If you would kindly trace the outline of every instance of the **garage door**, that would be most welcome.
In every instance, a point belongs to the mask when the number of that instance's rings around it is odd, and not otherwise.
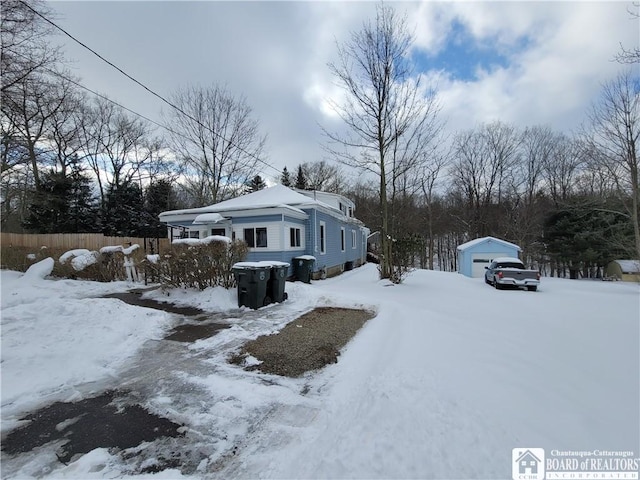
[[[489,265],[494,258],[510,256],[506,253],[475,253],[471,255],[472,263],[472,277],[484,277],[485,267],[489,266]]]

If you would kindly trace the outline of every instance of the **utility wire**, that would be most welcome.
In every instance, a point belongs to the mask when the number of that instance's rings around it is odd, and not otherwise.
[[[78,44],[118,71],[126,77],[143,88],[163,102],[204,128],[208,130],[210,129],[197,119],[187,113],[182,109],[159,94],[152,90],[142,83],[124,71],[116,65],[82,42],[52,21],[30,6],[23,0],[18,0],[25,6],[38,16]],[[279,173],[280,171],[254,154],[235,144],[211,128],[211,133],[257,161]]]

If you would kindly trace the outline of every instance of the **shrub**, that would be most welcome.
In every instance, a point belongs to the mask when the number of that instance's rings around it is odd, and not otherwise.
[[[143,260],[142,264],[147,277],[164,284],[175,287],[205,289],[209,287],[221,286],[225,288],[233,288],[236,284],[232,269],[233,264],[245,260],[249,248],[244,241],[235,241],[228,243],[224,241],[212,241],[208,243],[182,244],[173,244],[169,253],[165,254],[155,262],[148,259]]]
[[[80,279],[106,282],[129,279],[124,264],[125,258],[122,251],[90,252],[95,258],[95,262],[80,269],[75,269],[72,257],[63,263],[59,262],[60,257],[68,251],[63,249],[50,249],[43,247],[36,249],[25,247],[3,246],[1,250],[1,268],[24,272],[32,265],[48,257],[52,257],[55,261],[54,267],[51,276],[61,278]],[[137,249],[128,256],[137,266],[144,257],[144,253],[141,249]]]
[[[0,249],[0,260],[1,268],[16,271],[24,272],[32,265],[48,257],[56,258],[63,252],[51,251],[46,247],[36,248],[17,246],[3,246]]]

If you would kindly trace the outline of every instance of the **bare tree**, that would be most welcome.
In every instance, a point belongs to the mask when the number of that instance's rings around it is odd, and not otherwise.
[[[350,40],[338,46],[338,62],[329,64],[329,68],[347,95],[343,103],[332,102],[332,107],[348,127],[350,133],[345,135],[324,131],[332,144],[326,148],[344,164],[375,174],[379,181],[379,204],[381,223],[381,253],[380,278],[390,278],[392,274],[392,232],[390,223],[388,190],[401,175],[413,167],[417,157],[411,153],[415,145],[411,140],[419,137],[417,132],[425,131],[436,111],[433,91],[422,90],[418,77],[414,76],[409,59],[409,52],[413,39],[406,26],[406,18],[399,18],[391,6],[379,5],[375,22],[366,22],[361,30],[353,33]]]
[[[453,153],[454,159],[451,171],[455,184],[463,193],[468,204],[467,220],[471,237],[491,234],[496,227],[496,216],[492,214],[492,207],[501,205],[508,183],[512,181],[513,170],[517,164],[521,137],[514,127],[500,122],[482,125],[478,129],[460,133],[454,139]]]
[[[621,51],[615,56],[615,60],[621,63],[626,64],[640,63],[640,48],[637,46],[629,49],[625,48],[621,43],[620,45]],[[628,8],[628,11],[631,17],[632,21],[637,23],[640,18],[640,2],[633,2],[631,7]]]
[[[262,154],[266,138],[259,133],[258,123],[252,116],[252,110],[243,97],[235,97],[225,89],[219,86],[213,86],[206,88],[192,86],[182,89],[173,95],[172,101],[181,111],[172,110],[167,117],[171,132],[170,136],[172,148],[179,160],[183,162],[185,168],[186,186],[197,206],[218,202],[241,193],[246,183],[257,174],[259,158]]]
[[[105,207],[108,192],[135,182],[142,191],[144,181],[149,180],[162,164],[162,144],[152,137],[151,129],[147,123],[126,113],[122,108],[105,98],[97,98],[84,112],[80,126],[82,141],[82,156],[93,172],[99,190],[102,207]]]
[[[552,144],[552,150],[549,155],[543,161],[543,175],[547,189],[552,201],[556,207],[566,204],[569,198],[573,192],[578,178],[584,166],[584,150],[577,140],[570,138],[563,134],[555,134],[551,140]]]
[[[49,36],[52,32],[53,27],[37,14],[52,17],[52,12],[45,2],[38,0],[4,0],[2,4],[2,15],[0,15],[0,37],[1,43],[0,58],[1,72],[0,89],[2,93],[2,102],[6,102],[5,95],[10,95],[13,86],[21,83],[35,72],[41,72],[43,68],[47,68],[59,62],[62,58],[60,49],[51,45]]]
[[[10,123],[16,141],[24,146],[27,155],[26,159],[32,171],[34,183],[36,190],[40,189],[40,182],[39,165],[43,160],[44,152],[50,148],[44,142],[51,132],[56,116],[64,107],[74,89],[73,85],[61,77],[47,76],[39,72],[32,72],[31,74],[12,86],[10,94],[3,95],[3,100],[1,108],[3,121]]]
[[[435,220],[434,205],[436,202],[436,191],[441,174],[444,168],[449,164],[451,156],[451,152],[438,149],[432,152],[429,162],[424,162],[422,170],[419,176],[422,193],[423,208],[424,208],[426,215],[427,257],[428,261],[428,268],[434,270],[435,243],[434,224]],[[420,267],[424,268],[424,261]]]
[[[317,190],[335,193],[342,193],[347,187],[344,174],[339,166],[331,164],[324,160],[316,162],[306,162],[301,165],[304,172],[307,184],[307,188],[311,190]]]
[[[635,256],[640,259],[640,194],[638,152],[638,144],[640,132],[640,77],[630,72],[624,72],[612,81],[604,85],[600,99],[593,107],[590,114],[590,130],[587,135],[591,149],[599,152],[603,167],[615,184],[618,195],[624,206],[633,228],[635,243]]]

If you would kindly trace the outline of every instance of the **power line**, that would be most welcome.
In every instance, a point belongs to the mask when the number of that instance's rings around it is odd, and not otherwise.
[[[143,88],[150,93],[186,117],[195,122],[203,128],[208,130],[210,129],[197,119],[187,113],[182,109],[145,85],[130,75],[113,63],[105,58],[97,52],[76,38],[64,29],[27,4],[24,0],[18,0],[25,6],[38,16],[78,44],[118,71],[126,77]],[[248,151],[229,140],[222,135],[210,128],[211,133],[260,163],[270,168],[279,173],[280,171],[254,154]]]

